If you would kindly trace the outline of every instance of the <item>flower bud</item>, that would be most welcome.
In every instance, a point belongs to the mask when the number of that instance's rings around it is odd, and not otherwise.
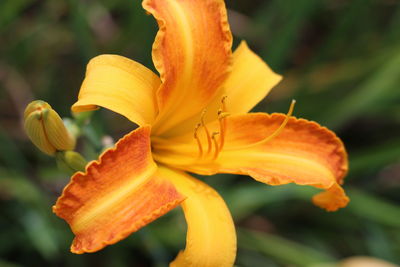
[[[43,152],[50,155],[54,155],[56,151],[72,150],[75,145],[75,140],[71,134],[67,130],[63,123],[62,119],[60,117],[51,107],[48,103],[40,100],[37,100],[30,103],[26,108],[24,114],[24,127],[27,134],[33,143]]]
[[[60,169],[69,173],[70,174],[72,174],[78,171],[84,171],[86,166],[87,162],[80,154],[74,151],[60,151],[62,152],[57,152],[55,156],[56,158],[57,165]]]

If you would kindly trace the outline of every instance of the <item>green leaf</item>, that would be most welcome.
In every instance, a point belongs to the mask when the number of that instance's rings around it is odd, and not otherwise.
[[[7,261],[0,259],[0,267],[20,267],[23,265],[21,265]]]
[[[225,193],[225,199],[228,204],[233,216],[237,221],[251,214],[258,209],[264,206],[274,202],[281,202],[288,199],[293,198],[295,188],[291,185],[279,186],[275,187],[263,185],[264,184],[255,183],[253,184],[245,184],[237,186],[233,189]]]
[[[400,157],[400,142],[398,138],[392,139],[394,140],[385,141],[378,145],[373,146],[369,146],[361,150],[350,154],[350,175],[354,176],[358,175],[359,176],[364,173],[371,173],[371,171],[375,171],[380,169],[392,163],[399,161]]]
[[[343,98],[335,110],[324,115],[329,117],[328,126],[334,128],[342,125],[347,121],[368,111],[372,107],[376,107],[379,103],[383,106],[385,102],[391,100],[395,97],[399,98],[399,94],[398,85],[400,81],[400,54],[398,47],[394,49],[390,59],[382,67],[376,71],[376,73],[363,82],[359,87],[352,90],[350,94]]]
[[[242,228],[238,230],[238,244],[240,248],[255,250],[267,256],[275,259],[282,264],[290,264],[301,267],[323,262],[330,262],[335,261],[333,257],[327,254],[321,252],[315,249],[290,240],[284,238],[279,236],[257,231],[246,230]]]
[[[11,1],[1,1],[0,4],[0,31],[1,31],[12,21],[19,18],[20,17],[19,15],[23,9],[27,7],[32,1],[33,0],[13,0]]]
[[[346,189],[347,192],[351,200],[348,209],[353,213],[359,216],[374,222],[392,227],[400,227],[400,206],[393,204],[388,201],[381,198],[357,189]]]

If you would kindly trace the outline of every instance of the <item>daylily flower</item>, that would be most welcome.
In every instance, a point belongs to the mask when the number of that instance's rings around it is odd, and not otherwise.
[[[190,176],[187,172],[208,175],[223,173],[247,175],[260,182],[272,185],[295,183],[301,185],[309,185],[325,190],[312,198],[315,204],[331,212],[347,205],[348,199],[340,185],[347,171],[347,157],[343,144],[334,133],[316,123],[290,116],[293,105],[287,114],[248,113],[281,79],[243,41],[232,54],[232,36],[228,24],[225,6],[223,0],[144,0],[142,4],[145,10],[156,18],[159,28],[153,47],[153,62],[161,78],[139,63],[118,55],[102,55],[90,60],[77,102],[71,107],[74,112],[93,110],[100,106],[121,114],[139,126],[118,141],[115,147],[104,152],[98,160],[87,165],[85,173],[79,172],[74,175],[54,207],[54,212],[68,222],[75,236],[71,249],[75,253],[94,252],[119,241],[179,205],[182,207],[188,225],[186,249],[172,262],[171,266],[233,266],[236,252],[236,235],[233,221],[226,205],[218,193],[204,183]]]

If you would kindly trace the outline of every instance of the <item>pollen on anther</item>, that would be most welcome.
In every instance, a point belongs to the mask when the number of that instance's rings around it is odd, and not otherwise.
[[[227,96],[228,95],[223,95],[221,99],[221,102],[224,103],[225,103]]]
[[[226,101],[227,95],[223,95],[225,96],[222,96],[221,101],[222,107],[222,111],[225,112],[226,110]]]

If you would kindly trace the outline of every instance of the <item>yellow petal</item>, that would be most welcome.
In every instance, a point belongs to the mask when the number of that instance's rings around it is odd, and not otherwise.
[[[152,124],[158,111],[155,99],[155,94],[160,84],[159,78],[150,70],[139,63],[124,57],[115,55],[102,55],[92,59],[87,66],[86,76],[79,92],[78,101],[71,107],[74,112],[93,110],[99,106],[107,108],[124,116],[133,122],[139,125]]]
[[[184,200],[184,196],[178,193],[172,184],[157,173],[157,167],[151,158],[150,139],[150,127],[141,127],[127,135],[119,141],[114,148],[108,150],[101,155],[99,161],[94,161],[88,165],[85,173],[79,172],[74,175],[53,208],[56,214],[68,222],[75,236],[71,249],[73,253],[93,252],[101,249],[107,245],[117,242],[164,214],[178,205]]]
[[[346,206],[349,200],[340,186],[348,168],[347,155],[342,142],[334,133],[316,123],[302,119],[290,118],[286,126],[280,134],[267,142],[263,142],[278,129],[287,116],[283,114],[268,115],[264,113],[255,113],[253,114],[237,115],[226,118],[225,143],[221,153],[216,158],[214,146],[207,154],[207,141],[203,134],[200,140],[203,144],[203,156],[199,157],[198,147],[192,135],[163,141],[155,139],[153,143],[154,151],[154,158],[159,162],[192,172],[205,175],[211,175],[218,172],[248,175],[261,182],[273,185],[292,183],[303,185],[311,185],[328,191],[314,197],[314,203],[330,211]],[[210,132],[218,130],[218,123],[212,123],[208,125]]]
[[[217,192],[207,185],[185,173],[166,168],[160,167],[159,172],[170,180],[181,194],[188,197],[181,205],[183,209],[186,221],[188,226],[186,242],[186,249],[180,252],[176,259],[171,263],[170,267],[192,267],[196,266],[207,267],[229,267],[233,266],[236,254],[236,234],[233,222],[229,211],[224,201]]]
[[[270,91],[282,78],[281,76],[273,72],[267,64],[262,59],[249,49],[246,42],[242,41],[238,48],[235,50],[232,71],[228,78],[223,85],[227,97],[226,102],[227,112],[232,114],[245,113],[249,111],[269,93]]]
[[[164,133],[180,122],[200,112],[216,94],[228,74],[231,58],[231,50],[232,38],[227,20],[226,9],[223,0],[188,0],[184,1],[174,0],[143,0],[143,7],[156,18],[160,28],[153,46],[153,61],[161,76],[162,84],[157,93],[157,97],[160,113],[156,123],[153,127],[153,133],[157,135]]]

